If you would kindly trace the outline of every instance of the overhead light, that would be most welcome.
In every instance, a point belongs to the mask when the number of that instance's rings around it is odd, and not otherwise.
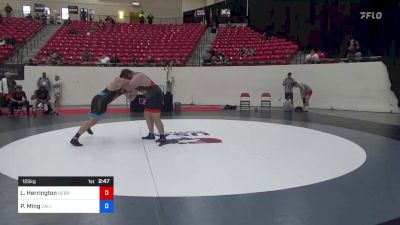
[[[139,2],[132,2],[131,6],[132,4],[132,7],[140,7],[141,5],[141,3]]]
[[[118,12],[119,18],[120,19],[124,19],[124,11],[120,11]]]

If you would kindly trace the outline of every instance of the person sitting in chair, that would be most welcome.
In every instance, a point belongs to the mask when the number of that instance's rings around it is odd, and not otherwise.
[[[314,63],[318,63],[319,61],[319,55],[313,50],[315,49],[311,49],[309,55],[308,53],[305,57],[305,63],[310,63],[308,64]]]
[[[26,111],[28,116],[29,116],[29,103],[26,96],[25,92],[22,90],[22,86],[21,85],[17,85],[16,89],[10,96],[10,105],[9,103],[10,113],[12,115],[14,115],[14,109],[24,106],[26,107]]]
[[[45,114],[49,114],[53,112],[53,110],[51,107],[50,100],[50,96],[48,90],[44,87],[46,86],[41,85],[38,90],[36,90],[32,99],[33,101],[33,108],[35,111],[38,107],[41,108],[43,107],[44,110],[46,110]],[[47,105],[47,111],[46,109],[45,105],[46,107]]]

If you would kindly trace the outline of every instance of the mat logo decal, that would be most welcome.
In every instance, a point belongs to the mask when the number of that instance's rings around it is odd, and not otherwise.
[[[167,136],[167,143],[165,144],[205,144],[218,143],[222,143],[222,140],[218,138],[214,137],[207,132],[201,131],[182,131],[178,132],[171,132],[166,134]]]

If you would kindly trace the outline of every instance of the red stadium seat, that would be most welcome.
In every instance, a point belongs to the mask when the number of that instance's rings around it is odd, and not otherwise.
[[[247,27],[223,27],[220,28],[216,38],[212,44],[212,49],[216,52],[220,52],[226,55],[234,62],[250,63],[257,62],[263,62],[267,63],[271,59],[279,63],[289,62],[292,57],[294,56],[298,49],[297,44],[282,38],[272,37],[268,40],[260,40],[260,34]],[[256,56],[254,57],[238,57],[238,50],[241,48],[251,48],[255,50]]]
[[[6,38],[9,37],[14,37],[17,42],[17,46],[23,44],[33,35],[40,30],[41,26],[42,27],[40,22],[27,20],[23,18],[3,17],[3,21],[0,25],[0,37]],[[12,53],[15,47],[11,45],[4,45],[0,46],[1,54],[0,63],[7,59]]]
[[[63,57],[68,56],[68,60],[72,60],[71,55],[64,52],[80,52],[79,57],[87,49],[91,52],[96,61],[102,54],[115,54],[120,58],[122,62],[128,62],[135,58],[141,63],[146,63],[147,57],[151,56],[155,58],[157,62],[165,59],[174,60],[179,60],[181,64],[185,64],[201,38],[206,29],[206,26],[199,24],[158,25],[130,24],[117,24],[117,28],[111,28],[99,29],[94,33],[89,36],[70,34],[68,29],[74,28],[80,33],[86,33],[90,31],[92,25],[97,25],[97,22],[78,21],[74,21],[71,25],[61,28],[46,44],[37,55],[45,54],[49,51],[56,50]]]

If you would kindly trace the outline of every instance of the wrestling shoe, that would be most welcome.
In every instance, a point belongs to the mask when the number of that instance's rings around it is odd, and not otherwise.
[[[87,133],[91,135],[93,135],[93,132],[90,127],[88,130],[87,128]]]
[[[72,138],[70,142],[72,145],[78,147],[83,146],[79,141],[77,138]]]
[[[142,138],[142,139],[147,140],[154,140],[155,139],[155,135],[153,133],[149,133],[147,136],[143,137]]]
[[[167,142],[165,135],[160,135],[160,138],[157,140],[155,141],[160,144],[158,145],[161,146],[162,146],[166,144]]]

